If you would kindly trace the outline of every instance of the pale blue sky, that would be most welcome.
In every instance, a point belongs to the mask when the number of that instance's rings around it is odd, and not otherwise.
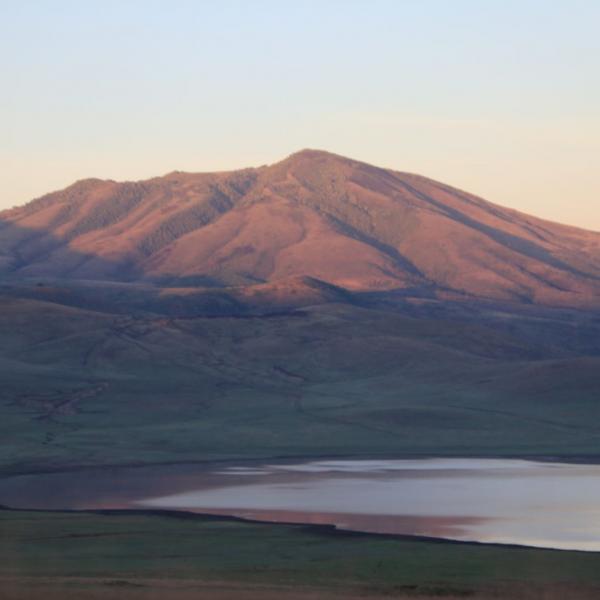
[[[133,0],[0,0],[0,207],[9,207],[88,176],[122,179],[146,178],[176,169],[194,171],[236,168],[273,162],[303,147],[321,148],[395,169],[417,172],[476,193],[488,199],[538,215],[600,230],[600,1],[460,0],[181,1]]]

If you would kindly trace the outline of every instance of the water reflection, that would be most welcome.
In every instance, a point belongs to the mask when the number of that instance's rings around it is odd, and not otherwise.
[[[14,507],[50,509],[133,508],[174,509],[235,516],[260,520],[323,524],[359,531],[440,537],[451,539],[534,545],[548,547],[600,551],[600,466],[508,460],[468,459],[423,459],[417,460],[323,461],[288,464],[201,467],[194,465],[113,469],[12,477],[0,481],[0,503]]]
[[[339,529],[360,532],[403,535],[438,538],[459,539],[467,534],[469,528],[486,520],[475,517],[448,517],[432,516],[426,517],[414,515],[381,515],[350,513],[314,512],[285,510],[237,509],[227,509],[227,515],[246,519],[269,522],[315,525],[332,525]],[[201,511],[205,514],[224,515],[223,509],[208,508]]]

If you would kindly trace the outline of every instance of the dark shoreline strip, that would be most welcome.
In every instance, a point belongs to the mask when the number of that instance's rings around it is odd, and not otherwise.
[[[412,453],[401,455],[359,455],[345,454],[323,455],[286,455],[280,456],[219,458],[200,460],[182,460],[146,463],[142,462],[107,464],[99,464],[61,465],[54,467],[35,466],[29,467],[8,467],[0,468],[0,479],[28,475],[38,475],[68,473],[90,470],[146,468],[182,465],[196,465],[200,467],[231,465],[260,465],[276,463],[286,463],[295,464],[299,462],[311,462],[333,460],[405,460],[432,459],[511,460],[521,460],[542,463],[556,463],[582,465],[600,465],[600,455],[554,455],[484,454],[476,455],[450,454]]]

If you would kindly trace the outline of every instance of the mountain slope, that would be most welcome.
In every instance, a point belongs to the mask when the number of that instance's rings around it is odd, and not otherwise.
[[[508,455],[597,456],[600,376],[600,234],[549,223],[490,203],[422,177],[381,169],[324,152],[303,151],[271,166],[219,174],[174,174],[138,183],[86,180],[0,215],[0,367],[3,377],[0,434],[4,444],[0,473],[97,465],[294,456]]]
[[[217,174],[176,173],[138,183],[86,180],[15,209],[0,214],[0,268],[6,276],[149,282],[172,285],[228,286],[267,283],[308,276],[350,290],[430,289],[441,298],[473,297],[560,306],[600,308],[600,234],[552,223],[501,207],[423,177],[378,168],[321,151],[305,150],[271,166]]]

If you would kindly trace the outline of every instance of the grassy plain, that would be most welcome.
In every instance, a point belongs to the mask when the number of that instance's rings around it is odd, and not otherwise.
[[[431,542],[380,536],[351,534],[314,527],[260,524],[182,515],[67,513],[0,511],[0,597],[4,600],[23,600],[27,598],[117,598],[146,600],[162,597],[178,600],[197,598],[233,598],[237,599],[278,598],[459,597],[490,598],[593,598],[600,594],[600,558],[599,554]]]

